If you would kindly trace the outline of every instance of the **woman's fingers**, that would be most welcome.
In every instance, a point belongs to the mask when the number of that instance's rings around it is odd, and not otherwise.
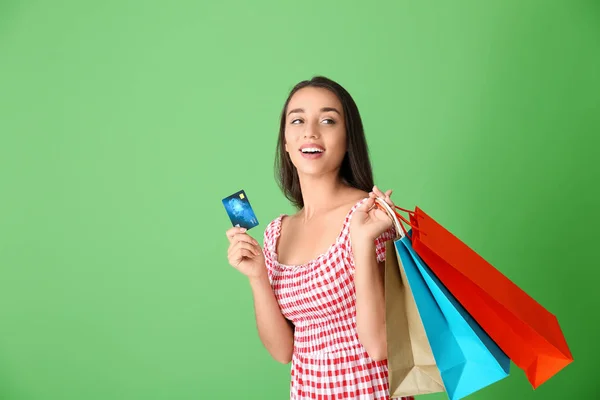
[[[383,198],[390,206],[394,206],[394,204],[391,199],[392,189],[388,190],[384,193],[375,185],[373,188],[373,192],[374,192],[376,196]]]
[[[228,257],[230,265],[231,265],[237,268],[243,259],[245,257],[250,259],[254,257],[253,253],[249,250],[245,249],[238,249],[238,250],[229,255]]]
[[[239,241],[230,246],[229,251],[230,254],[233,254],[240,249],[245,249],[251,252],[255,256],[259,255],[261,250],[260,250],[259,246],[253,243],[245,241]]]
[[[244,234],[247,230],[246,228],[238,227],[232,227],[226,231],[226,235],[230,241],[238,234]]]
[[[239,248],[233,255],[235,260],[239,262],[243,257],[249,258],[253,258],[256,254],[255,255],[252,251],[245,248]]]
[[[246,232],[246,228],[241,228],[235,227],[226,231],[226,235],[230,243],[235,243],[241,241],[243,241],[257,245],[259,245],[258,241],[257,241],[248,234]]]
[[[373,188],[373,192],[379,197],[385,198],[386,196],[387,198],[386,194],[385,194],[375,185]]]
[[[246,228],[240,228],[236,227],[228,230],[225,233],[230,242],[236,242],[240,240],[248,241],[252,243],[258,244],[258,242],[251,236],[247,233],[246,232]]]
[[[236,234],[232,240],[232,243],[243,242],[249,243],[256,246],[259,246],[259,242],[247,234],[243,233],[240,234]]]
[[[249,251],[254,255],[257,255],[257,250],[256,250],[254,245],[249,243],[240,241],[230,246],[228,253],[230,254],[234,254],[235,253],[241,249],[245,249]]]
[[[361,211],[368,211],[373,207],[375,199],[373,196],[369,196],[369,198],[365,201],[363,203],[360,208],[363,210]]]

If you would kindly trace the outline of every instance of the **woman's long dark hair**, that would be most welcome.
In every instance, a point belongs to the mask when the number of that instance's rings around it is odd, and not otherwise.
[[[285,137],[286,113],[289,102],[293,95],[299,90],[306,87],[313,87],[324,88],[335,94],[342,104],[345,120],[347,143],[347,151],[344,157],[339,173],[342,180],[350,186],[368,192],[372,190],[374,184],[367,144],[359,111],[352,97],[341,85],[323,76],[316,76],[309,80],[300,81],[291,91],[285,103],[280,118],[280,125],[275,158],[275,171],[277,183],[289,201],[300,210],[304,205],[298,174],[285,149]]]

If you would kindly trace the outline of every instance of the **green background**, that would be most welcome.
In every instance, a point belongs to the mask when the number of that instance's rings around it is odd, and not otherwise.
[[[303,2],[105,1],[101,2],[0,0],[0,400],[139,399],[284,399],[288,397],[289,367],[271,360],[256,334],[250,290],[246,280],[227,264],[225,230],[231,226],[220,200],[243,187],[262,223],[250,233],[262,242],[263,228],[279,214],[294,211],[276,187],[272,171],[279,112],[287,93],[296,82],[321,73],[338,81],[354,95],[364,119],[377,184],[394,190],[393,200],[404,207],[420,206],[557,315],[576,361],[534,392],[517,367],[508,378],[469,397],[473,399],[599,399],[598,366],[599,352],[597,230],[599,211],[597,158],[600,128],[600,4],[596,1],[471,1]]]

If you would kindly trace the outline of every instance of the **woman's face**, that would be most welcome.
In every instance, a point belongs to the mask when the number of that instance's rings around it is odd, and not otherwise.
[[[289,155],[299,174],[312,175],[322,175],[337,171],[340,167],[346,151],[346,131],[345,120],[341,103],[335,94],[324,88],[307,87],[297,91],[290,100],[286,112],[285,148]]]

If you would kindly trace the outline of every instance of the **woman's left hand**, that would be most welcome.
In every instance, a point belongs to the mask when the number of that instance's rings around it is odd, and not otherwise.
[[[392,220],[386,212],[378,208],[375,203],[375,198],[379,197],[383,199],[394,209],[394,204],[390,197],[393,190],[389,190],[384,193],[375,185],[369,195],[369,199],[362,204],[354,213],[351,220],[350,229],[350,233],[352,237],[358,237],[365,240],[374,240],[394,225]]]

